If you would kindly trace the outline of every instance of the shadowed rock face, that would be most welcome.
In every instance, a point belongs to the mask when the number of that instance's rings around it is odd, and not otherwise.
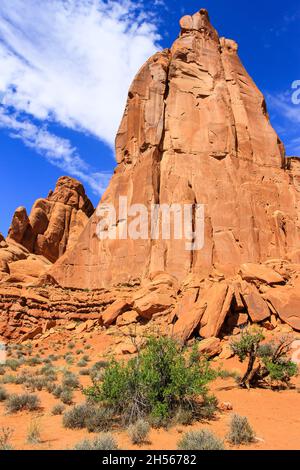
[[[171,48],[158,53],[149,59],[137,74],[129,91],[125,112],[116,139],[116,155],[118,166],[101,203],[112,203],[118,211],[119,196],[128,196],[128,204],[149,204],[196,203],[205,205],[205,242],[203,250],[191,252],[185,249],[185,240],[110,240],[100,241],[96,235],[98,216],[94,214],[73,249],[68,251],[51,269],[51,273],[62,286],[93,289],[150,277],[154,272],[166,272],[182,282],[190,276],[207,276],[216,269],[227,277],[236,274],[243,263],[260,263],[273,258],[285,259],[295,263],[300,263],[300,164],[297,158],[286,160],[284,147],[270,123],[264,98],[244,68],[237,54],[238,46],[234,41],[219,37],[204,9],[194,15],[183,17],[180,22],[181,33]],[[38,251],[46,242],[44,236],[38,240]],[[54,259],[58,254],[59,248],[50,252]],[[39,217],[40,224],[45,224],[44,219]]]
[[[21,207],[17,209],[13,217],[12,223],[8,233],[7,242],[15,242],[23,246],[31,253],[43,256],[53,263],[65,252],[67,248],[75,244],[80,234],[94,210],[93,205],[87,197],[84,189],[81,183],[74,179],[69,177],[61,177],[58,181],[55,190],[50,192],[46,199],[38,199],[35,203],[28,217],[25,207]]]

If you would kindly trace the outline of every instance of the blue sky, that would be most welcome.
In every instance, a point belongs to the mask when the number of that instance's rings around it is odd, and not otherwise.
[[[234,39],[239,43],[239,54],[246,68],[266,96],[272,122],[286,146],[288,155],[300,155],[300,106],[292,103],[292,83],[300,78],[300,0],[273,1],[209,0],[146,0],[142,1],[122,0],[25,0],[1,0],[0,7],[0,153],[1,157],[0,200],[0,232],[6,234],[14,209],[22,204],[29,210],[36,199],[47,195],[59,176],[68,174],[82,180],[90,197],[96,205],[115,165],[113,146],[116,131],[123,112],[128,87],[138,69],[149,56],[157,50],[171,45],[179,31],[178,21],[183,14],[191,14],[204,7],[208,9],[212,22],[221,35]]]

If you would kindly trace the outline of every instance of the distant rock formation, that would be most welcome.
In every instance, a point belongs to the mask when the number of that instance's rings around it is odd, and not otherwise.
[[[46,199],[37,199],[28,217],[25,207],[19,207],[14,214],[7,238],[0,236],[0,280],[21,281],[28,281],[41,275],[69,248],[75,245],[81,232],[87,223],[94,210],[93,205],[86,195],[82,184],[75,179],[65,176],[58,179],[55,190],[50,192]]]

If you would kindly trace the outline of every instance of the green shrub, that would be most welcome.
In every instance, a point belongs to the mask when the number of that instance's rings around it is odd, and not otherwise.
[[[86,367],[88,363],[87,361],[82,358],[78,361],[77,366],[80,367]]]
[[[198,356],[194,350],[187,358],[179,345],[171,338],[157,338],[150,337],[144,350],[127,363],[118,363],[113,360],[104,372],[103,381],[94,381],[94,386],[84,392],[94,400],[103,403],[112,408],[116,414],[121,414],[125,422],[132,423],[150,414],[152,418],[164,419],[172,418],[179,407],[193,410],[196,419],[201,408],[201,404],[198,398],[202,397],[203,404],[208,396],[207,385],[215,376],[207,360]]]
[[[8,399],[6,403],[6,407],[8,412],[13,413],[23,410],[33,411],[39,409],[40,405],[40,401],[38,397],[36,395],[30,394],[12,394]]]
[[[210,431],[206,430],[200,430],[196,431],[192,431],[186,432],[178,443],[178,449],[181,450],[224,450],[224,446],[223,441],[216,436]]]
[[[60,398],[63,404],[70,405],[73,403],[73,391],[70,389],[64,389],[60,395]]]
[[[118,450],[118,446],[116,441],[112,434],[108,433],[104,433],[102,434],[101,434],[97,437],[95,439],[91,440],[86,439],[80,442],[75,446],[74,450],[81,450],[79,451],[88,450]]]
[[[0,402],[2,402],[6,400],[8,398],[8,394],[6,390],[2,387],[0,387]]]
[[[51,413],[53,413],[51,414],[55,416],[59,415],[62,415],[65,409],[65,406],[62,404],[56,404],[52,409]]]
[[[261,330],[256,327],[251,327],[242,332],[241,336],[238,340],[231,343],[231,347],[234,354],[238,356],[239,360],[243,362],[248,359],[247,369],[245,374],[240,381],[240,386],[248,388],[258,386],[267,385],[284,387],[288,386],[290,379],[298,374],[298,368],[296,364],[289,360],[288,355],[294,338],[285,336],[266,344],[261,344],[264,338]]]
[[[234,445],[245,444],[253,442],[255,438],[255,434],[252,428],[249,423],[247,418],[236,414],[234,414],[231,419],[230,424],[230,428],[229,432],[227,436],[228,441]]]
[[[142,419],[140,419],[135,423],[130,425],[128,429],[128,434],[133,444],[137,444],[139,445],[147,441],[147,438],[149,434],[151,428],[148,422]]]
[[[63,388],[74,389],[80,388],[80,383],[77,376],[74,373],[70,372],[66,372],[64,375],[62,382],[62,386]]]
[[[13,359],[7,359],[5,365],[11,369],[12,371],[16,371],[24,362],[24,361],[19,359],[15,359],[11,358]]]

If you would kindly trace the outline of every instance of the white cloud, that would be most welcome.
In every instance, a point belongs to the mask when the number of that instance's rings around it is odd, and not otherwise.
[[[157,50],[157,32],[150,20],[141,20],[146,16],[139,3],[128,0],[111,1],[95,0],[1,0],[0,7],[0,83],[0,91],[5,92],[3,104],[27,113],[39,119],[52,119],[68,127],[90,133],[113,146],[114,139],[122,114],[129,85],[138,69],[148,57]]]
[[[51,134],[46,128],[51,121],[71,129],[95,136],[113,149],[115,136],[124,108],[129,86],[139,68],[158,48],[159,35],[152,21],[155,16],[155,7],[146,8],[143,2],[128,0],[18,0],[0,0],[0,127],[8,130],[11,137],[21,139],[27,147],[34,149],[51,163],[88,184],[96,194],[101,194],[108,183],[110,175],[104,172],[96,172],[85,163],[69,140]]]
[[[55,166],[76,177],[90,186],[94,193],[98,195],[102,194],[106,187],[110,178],[110,174],[103,172],[93,172],[85,162],[79,156],[76,149],[72,147],[69,140],[56,136],[48,132],[46,128],[38,127],[27,120],[18,119],[16,115],[7,115],[1,106],[0,108],[0,128],[10,129],[10,138],[21,139],[26,146],[33,149],[38,153],[42,155],[51,163]]]

